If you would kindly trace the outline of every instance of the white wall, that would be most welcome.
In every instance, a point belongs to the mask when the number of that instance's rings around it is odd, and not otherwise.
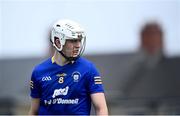
[[[87,32],[87,44],[85,53],[88,54],[119,52],[127,52],[136,51],[139,46],[139,38],[138,34],[140,28],[143,23],[150,19],[157,20],[162,23],[162,24],[165,29],[165,48],[166,54],[171,55],[180,55],[180,48],[178,44],[180,43],[180,2],[177,0],[24,0],[1,0],[0,5],[0,46],[0,58],[17,57],[42,56],[46,55],[48,51],[48,32],[51,26],[56,19],[69,18],[75,20],[83,25]]]

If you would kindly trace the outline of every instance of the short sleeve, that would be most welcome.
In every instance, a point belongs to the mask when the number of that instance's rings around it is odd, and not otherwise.
[[[88,85],[90,93],[91,94],[95,93],[104,92],[103,85],[102,84],[102,80],[100,75],[95,66],[92,64],[88,73]]]
[[[30,87],[30,96],[33,98],[40,98],[40,86],[38,81],[36,72],[34,71],[33,71],[31,76]]]

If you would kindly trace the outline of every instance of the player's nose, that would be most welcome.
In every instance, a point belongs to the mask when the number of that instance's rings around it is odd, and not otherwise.
[[[76,41],[75,43],[74,41],[74,45],[76,48],[80,48],[81,42],[80,41]]]

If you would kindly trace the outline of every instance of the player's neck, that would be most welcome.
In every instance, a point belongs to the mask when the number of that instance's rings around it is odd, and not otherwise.
[[[61,66],[63,66],[69,63],[70,62],[66,60],[59,52],[55,51],[54,55],[54,59],[56,63],[57,64]]]

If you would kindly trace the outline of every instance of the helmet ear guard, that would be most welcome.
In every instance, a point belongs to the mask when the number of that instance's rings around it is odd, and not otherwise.
[[[65,35],[61,33],[60,33],[53,28],[51,34],[51,39],[53,46],[58,50],[56,51],[61,51],[63,47],[63,44],[64,46],[66,39],[65,41],[65,37],[64,39]],[[55,43],[56,38],[57,40],[58,38],[61,44],[60,48],[58,47],[57,46]]]
[[[70,20],[59,20],[59,21],[55,23],[52,29],[51,34],[51,41],[56,50],[62,54],[68,61],[70,58],[72,62],[72,59],[78,59],[76,58],[71,57],[71,58],[66,56],[66,55],[62,53],[63,46],[65,45],[66,40],[82,39],[81,40],[81,46],[80,51],[78,57],[82,55],[85,49],[86,41],[86,36],[83,28],[77,23]],[[55,43],[55,39],[59,39],[59,40],[61,44],[60,49]]]

